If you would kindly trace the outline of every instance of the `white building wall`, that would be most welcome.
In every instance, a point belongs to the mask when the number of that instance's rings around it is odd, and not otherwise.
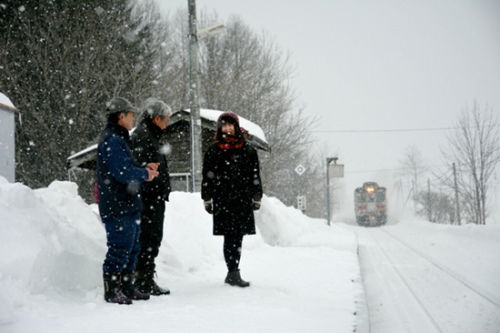
[[[4,109],[0,107],[0,176],[4,177],[10,182],[14,182],[15,180],[15,116],[13,111]]]

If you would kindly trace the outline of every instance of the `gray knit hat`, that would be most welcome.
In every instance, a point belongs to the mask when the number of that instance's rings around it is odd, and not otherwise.
[[[106,103],[106,113],[107,115],[112,114],[118,112],[132,112],[137,113],[138,111],[126,98],[120,97],[113,97],[111,100]]]

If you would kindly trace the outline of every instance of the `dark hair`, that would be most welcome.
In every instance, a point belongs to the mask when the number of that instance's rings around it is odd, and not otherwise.
[[[119,115],[122,113],[126,114],[129,112],[116,112],[108,115],[108,122],[112,123],[117,124],[119,120]]]
[[[221,114],[219,117],[217,121],[217,129],[215,137],[216,142],[217,141],[221,141],[223,137],[222,129],[222,125],[225,123],[230,123],[234,125],[235,133],[235,137],[240,138],[244,137],[243,136],[239,124],[239,120],[236,114],[235,114],[231,112]]]

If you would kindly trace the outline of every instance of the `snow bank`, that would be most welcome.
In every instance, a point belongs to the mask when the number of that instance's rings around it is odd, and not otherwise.
[[[314,331],[351,330],[355,325],[356,301],[363,297],[356,254],[356,244],[353,234],[338,228],[328,228],[322,220],[310,219],[291,207],[286,207],[276,199],[265,197],[261,209],[256,215],[258,234],[244,238],[242,265],[243,277],[252,280],[252,286],[246,290],[238,290],[224,285],[223,280],[226,270],[222,253],[222,237],[212,236],[212,217],[204,211],[199,193],[173,192],[166,208],[164,239],[157,262],[158,281],[174,290],[170,297],[156,298],[127,308],[105,303],[102,298],[101,269],[106,250],[105,231],[97,214],[97,205],[88,205],[78,196],[76,183],[55,181],[47,188],[33,190],[19,183],[12,184],[0,178],[0,332],[16,332],[20,331],[83,332],[105,329],[111,332],[137,328],[152,332],[162,332],[166,328],[156,320],[159,311],[168,323],[171,332],[207,331],[230,332],[278,331],[282,330],[300,332],[312,327]],[[235,322],[231,319],[243,312],[250,315]],[[197,313],[198,322],[193,320],[192,313]],[[123,313],[127,313],[130,320],[123,320]]]
[[[18,183],[12,184],[6,183],[0,184],[0,216],[2,233],[0,267],[10,276],[26,283],[30,292],[39,293],[48,288],[60,289],[64,291],[73,290],[85,290],[97,285],[96,277],[99,270],[99,263],[104,252],[104,233],[97,233],[96,237],[88,232],[99,228],[97,218],[78,195],[76,184],[65,182],[53,182],[48,189],[34,190]]]
[[[30,294],[34,295],[47,293],[65,295],[81,295],[101,285],[100,280],[101,272],[100,267],[105,251],[105,235],[98,223],[97,217],[77,194],[76,184],[67,182],[54,182],[47,189],[33,190],[19,183],[10,184],[1,177],[0,188],[0,223],[2,232],[0,239],[0,305],[0,324],[12,320],[12,314],[21,301]]]
[[[328,227],[325,220],[321,219],[313,219],[305,216],[298,210],[293,207],[285,206],[282,202],[275,198],[264,196],[261,209],[256,212],[256,223],[259,231],[264,241],[268,244],[274,246],[331,247],[340,250],[355,251],[356,243],[354,234],[338,228],[334,226]]]

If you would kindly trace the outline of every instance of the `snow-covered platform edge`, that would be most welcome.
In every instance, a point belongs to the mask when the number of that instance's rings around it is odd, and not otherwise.
[[[103,329],[113,332],[136,329],[152,332],[163,332],[167,322],[170,332],[216,331],[221,332],[274,332],[278,331],[297,332],[350,332],[357,327],[357,315],[359,304],[365,302],[357,255],[357,246],[354,234],[340,227],[327,227],[324,220],[308,218],[295,208],[287,207],[275,198],[265,197],[260,211],[256,212],[258,235],[245,237],[240,268],[244,278],[251,281],[251,287],[243,290],[224,285],[225,268],[222,252],[222,238],[212,236],[211,216],[205,213],[199,194],[173,192],[167,206],[165,220],[165,236],[157,263],[158,281],[173,290],[171,297],[155,298],[147,302],[136,302],[130,308],[107,304],[102,299],[101,265],[106,251],[105,232],[97,214],[95,205],[87,205],[77,193],[77,187],[75,183],[55,181],[49,187],[35,190],[18,183],[12,184],[0,177],[0,254],[0,331],[5,332],[48,330],[55,332],[67,331],[70,326],[72,332],[85,332]]]

